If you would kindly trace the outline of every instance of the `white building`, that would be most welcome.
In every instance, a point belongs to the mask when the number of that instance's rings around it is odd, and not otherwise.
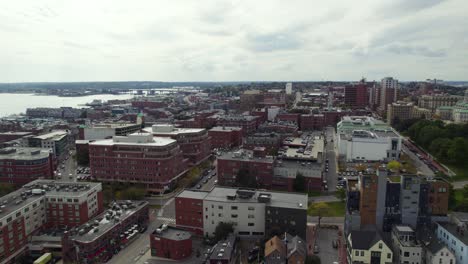
[[[435,239],[435,240],[430,242],[430,244],[426,246],[426,257],[425,255],[426,264],[438,264],[442,263],[451,264],[455,264],[456,262],[455,255],[448,249],[449,248],[442,243],[441,243]]]
[[[392,261],[393,257],[393,253],[389,246],[386,244],[379,233],[375,231],[352,231],[348,236],[346,246],[347,244],[347,253],[348,263],[353,263],[372,264],[376,263],[383,264],[395,263]]]
[[[337,126],[337,141],[339,153],[341,156],[345,157],[347,161],[358,160],[390,160],[399,159],[399,156],[401,149],[402,138],[394,129],[383,122],[366,116],[344,116]]]
[[[285,89],[285,93],[288,95],[291,95],[292,93],[292,87],[293,87],[292,83],[286,83]]]
[[[437,227],[436,234],[437,238],[443,243],[454,253],[456,260],[456,264],[464,264],[468,263],[468,222],[464,222],[458,225],[450,223],[437,223]]]
[[[398,263],[403,264],[407,263],[422,264],[423,262],[423,249],[421,244],[417,241],[415,233],[411,227],[398,225],[393,227],[392,234],[392,241],[394,252],[394,259],[393,263]]]

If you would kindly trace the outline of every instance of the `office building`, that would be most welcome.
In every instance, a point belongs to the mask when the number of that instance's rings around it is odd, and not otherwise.
[[[397,101],[399,92],[399,85],[398,80],[394,79],[391,77],[387,77],[381,80],[380,91],[380,101],[379,112],[383,114],[387,112],[387,106],[392,103]]]
[[[442,94],[435,94],[431,95],[421,95],[418,99],[418,106],[429,110],[433,113],[435,112],[437,108],[441,107],[450,106],[448,107],[453,106],[463,99],[463,97],[461,96],[457,96]]]
[[[116,136],[111,139],[103,140],[99,140],[89,143],[89,154],[91,175],[100,181],[107,182],[136,183],[146,185],[147,191],[159,193],[171,188],[175,185],[175,181],[187,170],[187,160],[183,158],[183,154],[176,140],[164,137],[154,137],[149,133],[135,133],[127,136]]]
[[[21,186],[32,181],[40,178],[43,179],[52,179],[54,175],[55,162],[55,158],[52,153],[48,150],[40,148],[16,147],[0,149],[0,183],[9,183],[17,186]]]
[[[158,124],[151,127],[146,128],[142,129],[147,132],[152,134],[157,137],[161,137],[170,138],[176,140],[182,152],[184,158],[188,159],[190,164],[195,165],[200,163],[208,158],[211,153],[211,149],[210,138],[206,129],[200,128],[177,128],[172,125],[168,124]]]
[[[37,136],[27,137],[24,138],[25,142],[28,147],[37,147],[41,148],[48,149],[57,157],[65,156],[68,151],[68,131],[54,131],[49,133]]]

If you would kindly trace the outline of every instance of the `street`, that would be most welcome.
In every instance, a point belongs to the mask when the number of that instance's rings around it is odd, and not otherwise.
[[[325,131],[326,135],[327,144],[325,146],[325,159],[329,159],[329,168],[328,172],[324,172],[324,178],[327,182],[328,188],[328,192],[332,193],[336,191],[337,179],[337,172],[336,170],[337,166],[335,146],[335,129],[332,127],[327,127]],[[333,139],[333,142],[330,141]]]
[[[76,181],[76,175],[77,163],[75,159],[73,159],[73,156],[75,152],[76,151],[70,150],[71,151],[67,154],[68,158],[60,161],[57,168],[57,172],[55,176],[56,180],[63,181]],[[60,172],[60,176],[58,176],[59,174]]]
[[[402,151],[406,154],[413,160],[414,164],[418,171],[422,173],[422,175],[433,177],[435,176],[434,172],[420,159],[411,151],[403,144],[402,145]]]

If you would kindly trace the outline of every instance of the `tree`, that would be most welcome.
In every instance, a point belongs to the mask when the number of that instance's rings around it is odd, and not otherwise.
[[[394,160],[393,160],[391,161],[387,164],[387,168],[390,170],[395,171],[397,171],[398,174],[401,167],[401,165],[398,161]]]
[[[231,223],[219,222],[215,229],[214,236],[215,243],[219,242],[218,241],[226,239],[228,235],[234,231],[233,224],[234,223]]]
[[[454,209],[456,205],[457,200],[456,202],[455,192],[452,184],[450,184],[449,187],[449,191],[448,204],[450,209]]]
[[[357,164],[355,167],[355,168],[358,172],[362,172],[367,170],[367,165],[365,164],[359,163],[361,164]]]
[[[330,210],[330,208],[328,204],[324,202],[317,202],[319,203],[314,203],[311,207],[316,213],[318,217],[318,225],[320,228],[320,222],[322,217],[326,212]]]
[[[316,255],[311,255],[313,256],[307,256],[305,262],[305,264],[321,264],[321,262],[320,258]]]
[[[344,201],[346,197],[346,192],[344,188],[341,188],[336,191],[335,195],[339,200],[340,198],[340,201],[344,202]]]
[[[306,180],[304,176],[300,173],[298,173],[297,172],[296,177],[294,180],[293,187],[296,192],[304,192],[305,190]]]
[[[2,183],[1,185],[0,183],[0,196],[3,196],[14,191],[15,190],[14,185],[6,183]]]

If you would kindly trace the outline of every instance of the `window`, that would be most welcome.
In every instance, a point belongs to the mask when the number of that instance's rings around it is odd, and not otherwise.
[[[378,249],[382,249],[383,247],[382,243],[379,243],[378,247],[380,248]]]
[[[248,223],[248,226],[254,226],[254,223]]]
[[[237,210],[239,208],[236,206],[231,206],[231,210]]]
[[[255,218],[255,216],[250,214],[248,216],[249,219]]]
[[[364,256],[364,251],[361,251],[361,257]]]
[[[231,218],[237,218],[239,216],[237,214],[233,214],[232,213]]]
[[[248,206],[248,210],[251,211],[255,210],[255,208],[250,206],[249,208]]]
[[[359,256],[359,251],[357,249],[355,252],[355,256]]]
[[[391,259],[392,258],[391,253],[388,253],[387,256],[388,259]]]
[[[409,257],[410,256],[409,252],[404,252],[404,254],[402,254],[406,257]]]
[[[222,210],[223,208],[223,206],[218,206],[218,209]]]

